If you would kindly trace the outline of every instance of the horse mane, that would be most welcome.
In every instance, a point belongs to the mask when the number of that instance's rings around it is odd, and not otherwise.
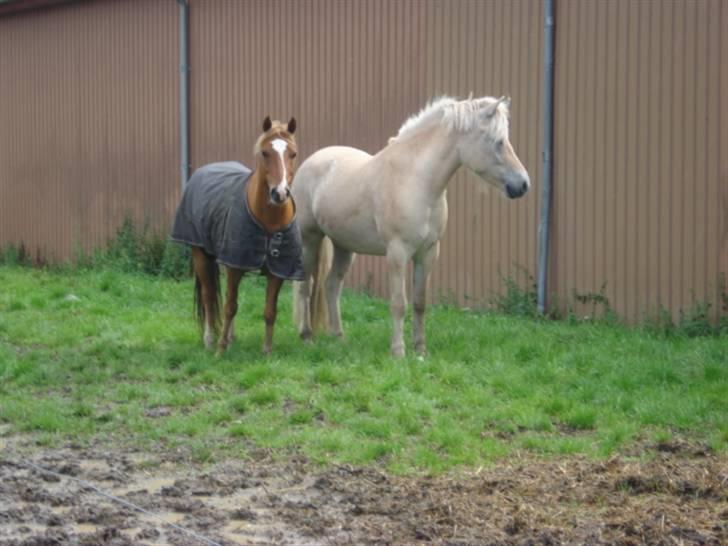
[[[495,104],[499,100],[493,97],[471,98],[460,100],[447,96],[442,96],[431,101],[418,113],[409,117],[400,128],[395,139],[412,133],[420,129],[431,125],[436,122],[443,122],[449,130],[465,132],[471,130],[479,124],[480,118],[479,113],[482,109]],[[501,102],[498,106],[496,113],[488,125],[491,139],[505,138],[508,134],[508,119],[509,115],[507,103]]]
[[[257,155],[261,150],[262,145],[264,141],[271,137],[277,136],[279,137],[295,143],[295,137],[289,133],[287,124],[278,120],[274,120],[269,130],[261,134],[256,141],[253,151],[254,155]]]

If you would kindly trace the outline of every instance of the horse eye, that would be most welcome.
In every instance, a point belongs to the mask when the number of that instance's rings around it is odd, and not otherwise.
[[[292,158],[290,159],[295,159],[297,155],[297,153],[296,152],[292,152],[290,156]]]
[[[501,139],[496,142],[496,147],[499,151],[503,149],[504,145],[504,140]]]
[[[269,152],[264,150],[262,151],[262,155],[264,158],[268,158],[269,156]]]

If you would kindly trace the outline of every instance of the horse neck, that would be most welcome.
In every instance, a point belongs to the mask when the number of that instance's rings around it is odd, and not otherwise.
[[[458,135],[440,124],[405,137],[401,142],[392,145],[398,146],[400,152],[403,156],[414,155],[421,159],[415,166],[416,176],[420,188],[425,191],[432,200],[437,200],[443,196],[451,179],[461,164],[457,148]]]
[[[274,205],[269,202],[269,191],[264,170],[258,167],[251,176],[247,189],[247,198],[249,209],[257,221],[269,232],[273,232],[278,231],[288,225],[293,220],[295,212],[293,203],[290,198],[283,205]]]

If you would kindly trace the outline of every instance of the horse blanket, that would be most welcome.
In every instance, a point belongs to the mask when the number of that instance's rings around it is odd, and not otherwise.
[[[295,218],[288,226],[274,233],[268,233],[249,210],[247,199],[246,186],[252,173],[250,169],[237,162],[220,162],[206,165],[195,171],[187,183],[174,220],[171,237],[174,241],[203,248],[206,253],[215,257],[218,262],[230,267],[248,271],[265,269],[275,276],[287,280],[303,280],[302,245],[300,231]]]

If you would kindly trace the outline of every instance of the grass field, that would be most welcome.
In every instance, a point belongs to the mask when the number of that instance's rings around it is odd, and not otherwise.
[[[235,343],[223,359],[203,351],[192,313],[192,282],[105,271],[50,272],[16,267],[0,267],[0,421],[5,431],[34,433],[40,442],[50,445],[67,440],[133,443],[143,447],[187,445],[199,461],[244,455],[259,446],[283,455],[299,450],[316,461],[382,465],[395,472],[441,472],[460,465],[479,466],[524,450],[546,455],[582,453],[594,457],[608,456],[645,440],[666,441],[676,436],[705,443],[722,452],[728,448],[728,338],[722,337],[686,338],[608,324],[552,322],[435,306],[428,311],[429,358],[392,361],[388,355],[390,326],[387,303],[348,291],[342,302],[346,340],[318,337],[313,345],[301,344],[291,322],[290,284],[282,292],[272,356],[261,355],[264,282],[257,276],[242,281]]]

